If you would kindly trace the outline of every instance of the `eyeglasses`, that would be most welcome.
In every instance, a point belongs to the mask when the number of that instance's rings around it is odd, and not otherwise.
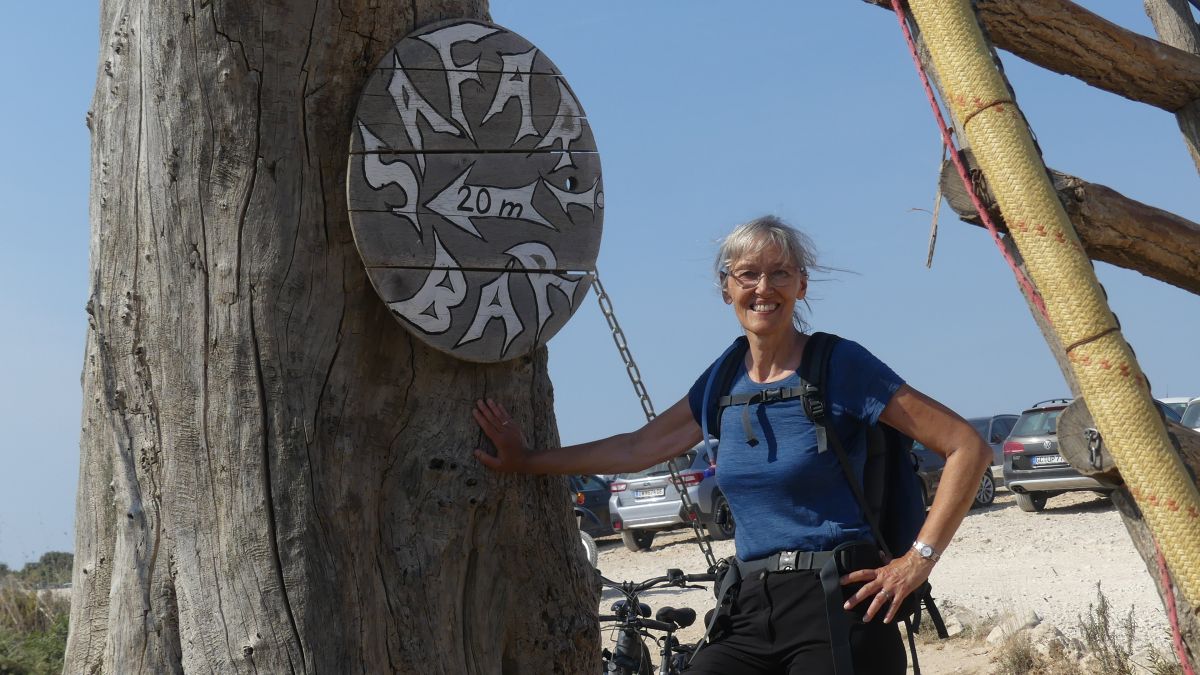
[[[747,269],[740,269],[732,272],[726,271],[722,272],[722,278],[731,277],[737,285],[744,289],[756,288],[765,276],[769,287],[779,288],[789,286],[794,282],[798,275],[794,269],[784,268],[765,273],[757,270]]]

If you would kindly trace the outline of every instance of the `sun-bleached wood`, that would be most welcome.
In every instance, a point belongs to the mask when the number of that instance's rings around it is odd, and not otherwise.
[[[71,623],[65,673],[428,673],[432,674],[581,673],[595,670],[598,647],[594,574],[583,558],[561,478],[499,475],[483,470],[470,455],[482,439],[468,412],[474,399],[486,396],[504,401],[537,447],[559,444],[544,349],[505,363],[482,366],[452,359],[416,340],[396,322],[372,289],[352,240],[345,200],[346,161],[357,94],[386,51],[415,26],[458,16],[487,18],[485,2],[465,0],[161,3],[144,0],[101,0],[100,57],[92,109],[91,252]]]

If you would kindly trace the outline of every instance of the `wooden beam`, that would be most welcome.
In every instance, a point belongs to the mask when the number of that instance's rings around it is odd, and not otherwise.
[[[1075,77],[1095,87],[1172,112],[1200,99],[1200,57],[1121,27],[1067,0],[976,0],[980,22],[996,46],[1026,60],[1055,72]],[[871,4],[890,8],[890,0],[864,0]]]
[[[1050,169],[1056,189],[1089,257],[1138,272],[1196,294],[1200,294],[1200,224],[1129,198],[1107,187]],[[941,179],[942,191],[951,207],[965,223],[982,224],[957,174],[948,162],[943,168]],[[983,202],[1000,229],[1006,227],[982,174],[972,167],[972,178]]]

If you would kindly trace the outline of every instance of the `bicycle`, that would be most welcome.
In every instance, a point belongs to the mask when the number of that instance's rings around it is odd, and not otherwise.
[[[706,588],[695,583],[715,581],[716,574],[684,574],[680,569],[668,569],[666,576],[655,577],[641,582],[617,582],[600,576],[602,585],[616,590],[626,597],[613,603],[610,609],[614,614],[600,616],[599,621],[616,623],[612,629],[619,632],[614,651],[602,650],[603,672],[618,675],[675,675],[681,672],[695,646],[680,644],[674,636],[675,631],[692,625],[696,619],[696,611],[690,608],[661,607],[653,619],[649,619],[651,608],[637,599],[639,594],[657,586],[667,585],[682,588]],[[646,640],[652,640],[659,645],[659,665],[656,671]],[[649,631],[664,633],[660,638]]]

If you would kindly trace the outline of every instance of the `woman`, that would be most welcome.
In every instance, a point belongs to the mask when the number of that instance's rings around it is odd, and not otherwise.
[[[862,586],[845,596],[844,610],[858,612],[850,623],[849,641],[855,672],[876,675],[902,674],[906,668],[903,643],[893,619],[903,600],[925,582],[969,508],[992,452],[966,420],[909,386],[888,367],[856,343],[842,339],[832,351],[825,391],[834,427],[859,471],[865,460],[865,443],[853,430],[879,421],[890,425],[946,458],[942,481],[914,548],[885,564],[847,571],[840,580],[843,587]],[[774,570],[755,563],[777,559],[782,551],[829,551],[848,542],[871,538],[869,527],[832,453],[818,454],[813,425],[794,399],[759,404],[751,416],[729,408],[721,416],[718,481],[738,522],[735,539],[739,569]],[[739,226],[722,242],[715,266],[723,300],[731,305],[750,345],[730,392],[743,393],[800,385],[797,371],[807,339],[796,305],[805,298],[814,256],[805,236],[776,218],[764,217]],[[746,673],[834,673],[826,598],[814,570],[757,572],[751,579],[744,574],[721,632],[694,658],[688,673],[731,675]],[[528,450],[520,429],[501,405],[491,400],[478,402],[473,416],[498,450],[495,456],[476,450],[479,461],[497,471],[556,474],[630,473],[674,457],[701,440],[701,402],[708,371],[704,371],[687,396],[637,431],[560,449]]]

